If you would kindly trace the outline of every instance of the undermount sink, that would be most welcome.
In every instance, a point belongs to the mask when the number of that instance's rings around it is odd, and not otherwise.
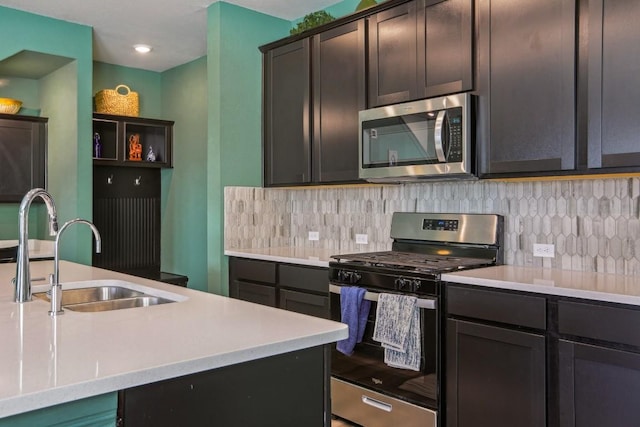
[[[102,286],[81,287],[62,290],[62,307],[71,311],[86,312],[94,312],[107,311],[139,307],[146,307],[156,305],[176,302],[180,300],[180,296],[175,295],[176,299],[171,299],[164,296],[152,295],[147,292],[113,284],[106,284]],[[37,298],[48,301],[50,301],[49,295],[45,291],[32,294]],[[106,282],[124,283],[128,282],[110,281]]]
[[[127,308],[144,307],[175,302],[165,298],[144,295],[135,297],[109,300],[68,305],[63,305],[64,308],[69,310],[83,312],[95,312],[124,309]]]

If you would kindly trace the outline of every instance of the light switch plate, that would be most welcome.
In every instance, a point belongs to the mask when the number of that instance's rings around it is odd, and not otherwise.
[[[361,244],[365,245],[368,244],[368,235],[366,234],[356,234],[355,237],[356,244]]]
[[[319,232],[317,231],[309,231],[308,236],[308,240],[313,241],[318,241],[319,239]]]
[[[542,257],[553,258],[555,255],[555,246],[552,244],[534,244],[533,247],[533,256],[536,257]]]

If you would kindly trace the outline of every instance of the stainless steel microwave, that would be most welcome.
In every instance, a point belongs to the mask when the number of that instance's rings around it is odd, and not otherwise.
[[[455,179],[474,178],[472,167],[471,134],[471,94],[464,93],[369,109],[359,112],[359,178],[372,182],[397,182],[427,179]]]

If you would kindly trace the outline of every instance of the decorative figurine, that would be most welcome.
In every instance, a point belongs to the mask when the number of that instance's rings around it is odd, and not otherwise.
[[[100,134],[96,132],[95,134],[94,132],[93,140],[94,158],[101,158],[102,156],[102,147]]]
[[[149,146],[149,148],[148,152],[146,156],[146,161],[153,162],[157,161],[156,160],[156,156],[151,146]]]
[[[142,149],[142,145],[139,141],[139,134],[132,134],[129,138],[129,160],[134,161],[141,161]]]

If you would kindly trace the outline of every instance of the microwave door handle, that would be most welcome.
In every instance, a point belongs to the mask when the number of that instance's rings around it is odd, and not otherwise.
[[[444,121],[446,114],[446,110],[442,110],[438,112],[435,124],[434,133],[434,142],[437,158],[441,163],[445,163],[447,159],[446,158],[444,151],[443,141],[445,128],[444,127]]]
[[[436,309],[436,299],[428,298],[417,298],[417,304],[418,308],[433,310]],[[380,294],[366,291],[364,299],[375,302],[379,300],[378,299]],[[341,286],[330,284],[329,289],[330,293],[339,294],[341,293]]]

